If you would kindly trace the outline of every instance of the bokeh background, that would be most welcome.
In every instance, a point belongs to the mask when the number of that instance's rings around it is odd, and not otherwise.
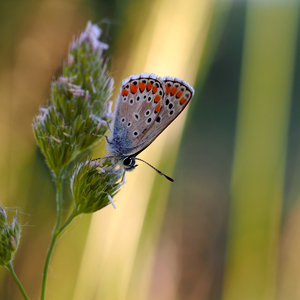
[[[26,0],[8,1],[0,0],[0,200],[13,217],[16,210],[23,229],[21,243],[14,261],[15,269],[31,299],[39,299],[43,265],[55,217],[55,190],[47,167],[34,139],[31,123],[40,105],[47,101],[51,79],[59,73],[73,36],[84,29],[88,20],[98,23],[103,30],[101,40],[111,45],[107,55],[110,59],[111,71],[116,83],[114,99],[122,80],[131,74],[148,72],[182,78],[195,88],[195,96],[187,110],[148,148],[139,156],[175,179],[175,183],[170,183],[147,166],[141,163],[137,169],[126,176],[127,182],[116,198],[116,211],[110,206],[94,214],[80,217],[72,224],[58,242],[50,268],[47,296],[48,300],[75,299],[130,299],[200,299],[249,300],[272,299],[289,300],[300,299],[300,90],[300,49],[299,0],[251,0],[247,1],[213,0]],[[0,272],[0,300],[22,299],[20,293],[7,270],[2,268]],[[103,141],[94,152],[93,156],[104,156],[105,148]],[[66,199],[65,211],[71,206]],[[68,200],[69,192],[66,186],[65,195]]]

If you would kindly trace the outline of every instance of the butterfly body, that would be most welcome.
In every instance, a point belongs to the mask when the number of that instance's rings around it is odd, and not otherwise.
[[[122,81],[122,85],[116,102],[112,130],[112,135],[108,142],[109,156],[112,156],[122,163],[126,171],[130,171],[136,167],[135,160],[137,155],[151,144],[164,129],[180,114],[190,101],[194,94],[194,89],[184,81],[180,79],[167,76],[163,78],[159,77],[154,74],[141,73],[136,75],[132,75],[126,79]]]

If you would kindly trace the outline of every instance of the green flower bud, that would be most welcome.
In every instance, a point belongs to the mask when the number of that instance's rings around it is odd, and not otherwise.
[[[11,251],[7,249],[6,243],[3,243],[1,240],[0,243],[0,266],[4,266],[8,264],[12,259],[12,255]]]
[[[112,94],[114,82],[107,72],[107,61],[103,56],[103,52],[109,46],[99,41],[101,31],[99,27],[89,22],[85,31],[71,43],[68,59],[65,63],[63,69],[63,75],[53,82],[51,86],[50,98],[47,105],[40,109],[40,114],[35,117],[33,123],[33,128],[37,142],[43,153],[50,168],[57,176],[62,168],[68,165],[77,155],[93,146],[107,131],[109,118],[110,116],[108,111],[109,107],[108,101]],[[87,134],[87,132],[90,132],[96,135]]]
[[[1,230],[7,226],[7,216],[5,211],[0,205],[0,230]]]
[[[8,224],[6,220],[5,227],[3,222],[3,227],[1,227],[0,236],[0,265],[3,266],[7,265],[13,258],[15,252],[16,252],[19,245],[20,238],[21,236],[21,232],[20,227],[17,220],[17,216],[15,216],[11,224]],[[0,208],[0,212],[1,210],[0,216],[4,212],[6,217],[6,215],[5,210],[1,206]]]
[[[20,237],[21,237],[19,223],[18,225],[17,218],[16,216],[15,216],[12,223],[9,226],[9,238],[10,242],[9,244],[9,248],[12,252],[13,253],[16,251],[19,245]]]
[[[76,214],[87,213],[92,213],[101,209],[111,203],[115,207],[114,203],[112,199],[119,189],[122,184],[121,180],[124,171],[121,167],[113,165],[108,158],[102,163],[95,161],[88,161],[79,164],[75,167],[74,172],[71,178],[71,191],[75,204],[75,208]]]

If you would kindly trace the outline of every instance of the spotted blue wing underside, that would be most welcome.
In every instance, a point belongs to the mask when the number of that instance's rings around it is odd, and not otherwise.
[[[115,110],[113,129],[113,139],[118,142],[121,147],[120,151],[125,155],[130,155],[139,151],[141,148],[140,144],[143,144],[143,138],[145,134],[155,123],[155,119],[159,112],[161,107],[161,103],[164,93],[160,78],[153,74],[138,74],[140,75],[131,76],[123,81],[118,97]]]
[[[167,77],[162,78],[162,84],[164,91],[164,95],[161,104],[161,108],[155,120],[154,126],[151,127],[145,134],[143,138],[148,144],[152,143],[156,137],[160,135],[179,115],[185,108],[188,104],[192,98],[194,94],[193,88],[189,86],[186,82],[177,78]]]
[[[159,134],[179,115],[189,102],[194,94],[194,90],[187,83],[180,79],[169,77],[161,78],[153,74],[144,74],[140,74],[131,76],[123,81],[116,103],[113,130],[113,138],[115,145],[118,145],[117,152],[123,155],[136,155],[152,143]]]

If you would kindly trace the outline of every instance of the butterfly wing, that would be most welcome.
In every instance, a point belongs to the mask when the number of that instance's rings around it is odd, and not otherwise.
[[[120,156],[128,156],[141,151],[148,142],[143,139],[147,133],[155,125],[155,121],[162,107],[162,100],[164,96],[164,90],[161,78],[153,74],[142,73],[137,75],[133,75],[124,80],[117,99],[114,116],[113,133],[112,142],[109,146],[111,152]]]
[[[148,144],[152,143],[154,139],[174,121],[185,108],[188,104],[192,98],[194,94],[194,90],[189,84],[182,80],[178,78],[174,78],[167,76],[162,79],[162,83],[164,91],[164,96],[161,104],[161,108],[155,120],[155,124],[146,132],[143,138]]]

